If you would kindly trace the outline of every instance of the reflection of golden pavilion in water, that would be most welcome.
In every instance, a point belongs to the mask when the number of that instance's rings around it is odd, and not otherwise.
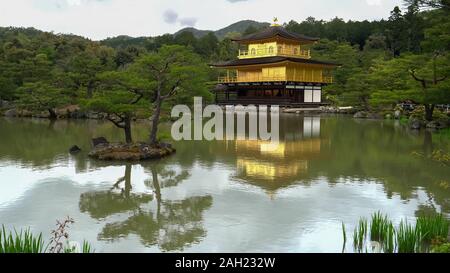
[[[235,141],[235,147],[237,154],[237,175],[234,177],[249,183],[254,184],[267,190],[269,194],[273,194],[278,189],[289,186],[307,175],[309,166],[309,160],[320,157],[322,147],[328,143],[320,138],[320,117],[304,117],[303,132],[299,134],[293,133],[287,133],[280,141],[279,145],[275,147],[268,141],[242,140]]]

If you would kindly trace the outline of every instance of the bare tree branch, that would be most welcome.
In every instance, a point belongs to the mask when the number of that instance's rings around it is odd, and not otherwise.
[[[134,93],[138,96],[131,101],[130,104],[135,105],[133,104],[137,104],[144,96],[144,93],[142,91],[135,89],[130,89],[130,91]]]
[[[412,69],[409,71],[412,77],[417,81],[421,83],[423,88],[426,88],[426,80],[424,79],[420,79],[416,74],[415,70],[413,69]]]
[[[438,79],[436,79],[436,83],[438,83],[447,79],[447,76],[443,76],[442,78]]]
[[[176,94],[176,93],[181,82],[181,79],[178,79],[176,83],[173,86],[169,92],[169,93],[163,96],[161,96],[162,99],[166,99],[169,98],[175,94]]]
[[[124,120],[125,119],[121,116],[117,114],[113,114],[120,118],[119,122],[118,120],[117,122],[116,120],[112,118],[110,114],[108,114],[107,117],[107,119],[119,128],[124,129],[125,127],[124,123],[123,125]]]

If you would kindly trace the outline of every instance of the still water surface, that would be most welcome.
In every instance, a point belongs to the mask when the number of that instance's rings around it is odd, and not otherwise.
[[[280,127],[282,143],[276,151],[266,151],[264,142],[252,141],[176,142],[177,154],[167,159],[136,164],[98,162],[87,158],[91,137],[105,136],[111,140],[121,140],[122,134],[110,124],[96,121],[59,121],[54,123],[44,120],[18,119],[0,119],[0,223],[12,228],[29,227],[49,238],[56,221],[70,215],[76,222],[70,231],[71,240],[91,242],[97,252],[340,252],[342,248],[342,221],[350,232],[362,215],[366,217],[378,210],[388,213],[396,224],[404,217],[411,219],[419,213],[431,211],[450,213],[450,167],[422,158],[417,154],[427,155],[438,148],[450,152],[450,141],[447,134],[418,133],[409,131],[396,121],[360,121],[345,117],[309,117],[282,115]],[[148,130],[145,125],[137,125],[134,133],[137,140],[145,140]],[[76,143],[84,151],[76,156],[68,155],[67,150]]]

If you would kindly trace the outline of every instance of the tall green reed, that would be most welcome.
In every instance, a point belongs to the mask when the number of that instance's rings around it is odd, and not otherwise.
[[[7,232],[3,225],[0,234],[0,253],[41,253],[45,252],[43,239],[42,238],[42,233],[37,236],[33,235],[29,229],[24,231],[17,232],[15,229],[14,233],[12,232]]]
[[[429,243],[436,239],[443,238],[447,238],[449,234],[449,223],[442,214],[438,214],[431,216],[422,216],[417,219],[416,227],[420,232],[425,242]]]
[[[407,222],[402,220],[399,227],[397,232],[396,241],[398,253],[413,253],[420,252],[422,241],[421,233],[419,229]]]
[[[394,226],[390,220],[389,222],[384,229],[383,240],[381,243],[382,243],[382,250],[386,253],[394,253],[396,248],[396,241],[395,243],[396,237],[396,232]]]
[[[383,242],[386,238],[388,236],[388,232],[392,223],[389,219],[388,221],[388,215],[383,215],[380,211],[373,214],[371,219],[370,228],[370,237],[372,241]]]
[[[90,243],[86,241],[83,241],[82,249],[82,253],[85,254],[93,253],[94,251]]]
[[[361,218],[356,228],[355,229],[353,237],[353,245],[355,250],[359,252],[363,252],[365,244],[367,237],[368,227],[368,223],[366,219],[365,218]]]
[[[418,217],[415,225],[411,224],[406,221],[402,220],[398,228],[395,228],[391,220],[380,212],[376,212],[371,216],[370,227],[368,230],[368,223],[365,218],[361,218],[355,229],[353,236],[353,247],[356,252],[363,252],[366,247],[368,235],[371,241],[375,241],[380,244],[381,250],[385,253],[395,253],[393,252],[404,253],[429,252],[431,247],[438,242],[447,242],[449,233],[450,222],[441,214],[437,214],[432,216],[422,217]],[[345,227],[343,223],[344,244],[345,249],[346,235]]]
[[[347,237],[346,228],[344,222],[342,222],[342,226],[343,238],[343,244],[342,253],[344,253],[346,248],[347,241]]]

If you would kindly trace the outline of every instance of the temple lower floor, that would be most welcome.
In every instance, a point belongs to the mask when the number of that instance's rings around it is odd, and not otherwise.
[[[216,89],[216,103],[220,105],[273,105],[297,107],[301,106],[306,107],[317,107],[327,104],[322,101],[322,85],[313,85],[293,83],[291,84],[265,84],[259,85],[245,84],[223,85]]]

